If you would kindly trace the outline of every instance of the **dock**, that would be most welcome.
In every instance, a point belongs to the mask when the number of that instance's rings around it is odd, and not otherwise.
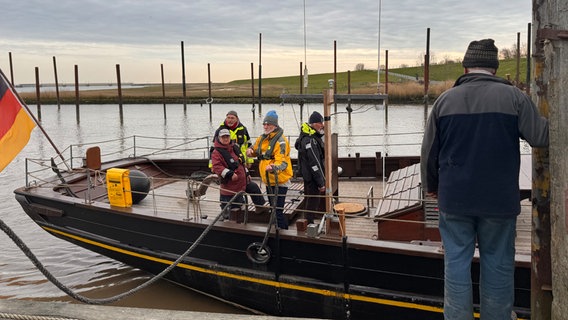
[[[165,319],[172,320],[185,319],[232,320],[270,320],[274,319],[283,320],[299,319],[300,318],[280,317],[261,315],[248,315],[204,312],[182,311],[176,310],[154,309],[110,306],[92,305],[58,302],[45,302],[26,300],[15,300],[0,299],[0,319],[55,320],[61,320],[65,319],[70,320],[114,320],[118,319],[125,320],[146,320]]]

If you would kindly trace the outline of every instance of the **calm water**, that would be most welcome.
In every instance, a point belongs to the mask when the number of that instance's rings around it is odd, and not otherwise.
[[[210,136],[223,120],[228,110],[236,110],[252,136],[256,138],[262,129],[262,118],[256,106],[254,119],[251,105],[213,105],[211,118],[208,105],[188,105],[185,113],[182,105],[168,105],[165,120],[162,105],[127,105],[123,107],[123,118],[121,122],[117,105],[81,105],[78,118],[75,105],[63,105],[59,111],[57,106],[41,106],[42,126],[61,151],[71,144],[100,141],[135,135],[162,137],[197,137]],[[3,186],[0,192],[0,217],[31,249],[40,260],[60,281],[74,290],[90,297],[108,297],[135,287],[147,278],[148,274],[115,261],[72,245],[47,234],[28,218],[14,198],[13,190],[25,184],[25,158],[44,158],[52,156],[56,153],[37,127],[33,132],[29,143],[13,162],[0,175],[0,182]],[[337,114],[332,117],[332,131],[339,133],[340,147],[339,151],[341,156],[354,155],[357,151],[363,156],[372,156],[377,151],[386,152],[391,155],[418,155],[424,124],[424,106],[389,106],[387,122],[384,107],[370,105],[356,106],[350,120],[343,105],[338,105]],[[68,301],[72,300],[47,280],[4,233],[0,231],[0,299],[34,299],[48,301]],[[113,305],[186,310],[237,313],[247,312],[178,286],[162,281],[143,291],[118,302]],[[282,105],[262,105],[263,112],[274,109],[278,112],[280,124],[295,142],[300,122],[300,108],[296,105],[286,104]],[[307,119],[313,109],[322,112],[321,105],[306,105],[303,111],[303,120]],[[37,106],[30,106],[33,113],[37,115]],[[385,139],[383,132],[387,132],[391,135]]]

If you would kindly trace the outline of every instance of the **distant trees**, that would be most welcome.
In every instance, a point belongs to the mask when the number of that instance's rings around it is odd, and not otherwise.
[[[356,63],[355,70],[356,71],[361,71],[365,70],[365,67],[363,63],[358,63],[357,65]]]
[[[516,58],[518,50],[517,45],[515,42],[511,47],[512,48],[504,48],[500,49],[500,57],[503,59],[512,59]],[[520,45],[520,56],[526,56],[527,50],[527,44],[525,43]]]

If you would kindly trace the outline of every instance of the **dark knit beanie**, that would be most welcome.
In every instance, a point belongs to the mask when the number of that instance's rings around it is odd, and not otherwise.
[[[238,115],[236,111],[232,110],[231,110],[227,113],[227,117],[228,115],[232,115],[238,118]]]
[[[278,126],[278,116],[276,112],[277,111],[271,110],[269,111],[268,111],[264,119],[263,124],[271,124],[275,126]]]
[[[498,48],[494,44],[494,39],[484,39],[477,41],[472,41],[469,45],[464,57],[462,64],[464,68],[469,68],[480,67],[497,69],[499,67],[498,52]]]
[[[308,123],[310,124],[317,123],[323,123],[324,121],[323,117],[319,112],[315,111],[310,115]]]

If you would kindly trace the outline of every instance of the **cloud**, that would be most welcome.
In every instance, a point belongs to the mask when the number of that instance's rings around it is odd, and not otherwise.
[[[210,63],[216,75],[214,82],[222,82],[250,77],[250,62],[258,66],[260,39],[262,33],[262,52],[263,76],[279,76],[294,73],[305,56],[311,73],[333,72],[333,44],[337,43],[339,70],[353,69],[356,64],[363,63],[369,68],[377,68],[379,27],[379,1],[381,5],[380,28],[380,43],[381,55],[388,49],[390,66],[395,67],[402,63],[416,65],[425,52],[427,29],[430,28],[430,49],[435,57],[461,56],[470,40],[493,37],[498,46],[510,48],[516,41],[516,33],[521,31],[525,43],[527,24],[531,18],[531,10],[529,1],[505,0],[496,2],[492,0],[467,1],[441,0],[432,1],[402,0],[393,1],[365,0],[346,1],[340,0],[313,1],[303,0],[283,1],[265,0],[252,3],[244,0],[169,0],[165,1],[133,0],[42,1],[38,0],[16,1],[0,0],[3,10],[7,12],[0,21],[0,46],[3,50],[0,65],[5,72],[9,69],[8,52],[12,52],[16,83],[34,82],[33,67],[40,66],[42,81],[52,81],[52,56],[57,57],[63,81],[73,81],[72,69],[74,64],[80,65],[81,79],[92,82],[113,80],[115,64],[125,65],[122,80],[130,82],[160,82],[160,64],[164,64],[167,82],[181,82],[181,42],[183,41],[190,81],[207,82],[206,66]]]

